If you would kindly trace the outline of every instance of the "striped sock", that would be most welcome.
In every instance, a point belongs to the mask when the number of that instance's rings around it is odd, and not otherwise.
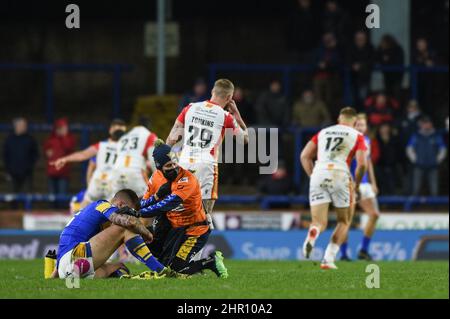
[[[138,235],[128,240],[125,244],[130,253],[135,257],[141,262],[145,264],[150,270],[154,271],[159,272],[165,268],[151,253],[149,249],[141,236]]]

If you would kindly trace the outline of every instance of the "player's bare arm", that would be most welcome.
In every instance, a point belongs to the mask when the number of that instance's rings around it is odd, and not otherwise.
[[[55,166],[58,169],[60,169],[70,162],[81,162],[89,159],[97,155],[97,149],[93,146],[91,146],[81,151],[76,152],[64,157],[58,159],[50,164]]]
[[[317,145],[313,142],[311,141],[307,143],[300,156],[300,161],[303,167],[303,168],[308,176],[311,176],[313,171],[314,165],[314,159],[316,158],[317,150]]]
[[[357,167],[355,173],[355,190],[358,194],[360,184],[366,171],[368,166],[367,161],[367,156],[366,151],[358,150],[355,155],[357,163]]]
[[[95,162],[93,161],[89,161],[89,162],[86,174],[86,185],[89,185],[90,181],[97,166]]]
[[[130,215],[124,214],[112,213],[109,217],[109,219],[112,223],[125,228],[134,233],[141,235],[146,241],[151,242],[153,239],[153,237],[149,230],[142,224],[138,218]]]
[[[166,140],[166,144],[172,146],[182,139],[184,132],[184,124],[177,120],[176,120]]]
[[[368,169],[369,179],[373,190],[375,194],[378,194],[379,190],[377,185],[376,174],[375,176],[374,166],[372,160],[368,160]]]
[[[241,129],[241,134],[243,134],[244,144],[248,144],[249,140],[248,134],[247,127],[241,116],[236,104],[234,100],[232,100],[228,103],[226,108],[229,112],[234,118]]]

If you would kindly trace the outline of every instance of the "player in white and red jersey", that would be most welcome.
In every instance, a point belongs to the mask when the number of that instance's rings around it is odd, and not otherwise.
[[[211,215],[215,201],[218,197],[218,157],[219,149],[225,134],[226,129],[232,130],[233,135],[237,136],[237,140],[248,144],[248,135],[246,126],[233,99],[234,86],[232,82],[226,79],[220,79],[215,82],[210,100],[196,103],[191,103],[184,108],[178,117],[167,139],[166,143],[172,146],[184,137],[182,149],[179,160],[180,166],[193,172],[199,181],[201,188],[203,204],[209,220],[211,222]]]
[[[111,123],[109,129],[109,137],[107,140],[101,141],[81,151],[76,152],[56,160],[53,164],[58,169],[62,168],[66,163],[73,162],[80,162],[94,158],[95,158],[95,168],[90,178],[88,178],[87,183],[88,187],[85,193],[84,198],[79,207],[80,209],[92,202],[98,200],[108,198],[111,192],[111,172],[117,157],[116,150],[116,144],[119,139],[126,131],[126,125],[124,121],[120,119],[114,119]]]
[[[330,242],[327,247],[321,265],[321,269],[336,269],[335,260],[340,246],[344,241],[351,222],[351,209],[355,195],[359,193],[359,187],[367,166],[367,149],[363,135],[354,128],[357,114],[353,108],[347,107],[341,110],[338,120],[339,124],[323,129],[310,140],[301,153],[301,162],[307,174],[310,178],[310,192],[309,197],[312,220],[307,236],[303,245],[303,253],[306,258],[310,258],[315,243],[320,233],[326,229],[330,204],[334,205],[337,215],[337,225],[332,235]],[[350,172],[350,163],[356,157],[357,165],[354,182]]]
[[[113,171],[112,190],[111,194],[115,194],[122,189],[130,189],[137,193],[139,197],[143,196],[147,188],[147,169],[155,170],[152,158],[153,146],[157,138],[156,134],[153,133],[143,126],[136,126],[120,138],[117,143],[117,159],[114,165]]]

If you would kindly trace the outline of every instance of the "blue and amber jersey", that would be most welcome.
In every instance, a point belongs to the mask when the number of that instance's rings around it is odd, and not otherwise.
[[[58,264],[60,258],[66,253],[72,249],[81,242],[87,242],[91,238],[110,225],[109,216],[117,210],[117,208],[107,201],[103,200],[99,200],[90,204],[78,212],[68,223],[62,232],[60,238],[57,258]]]
[[[368,160],[370,160],[370,156],[371,142],[370,138],[368,136],[364,136],[365,143],[367,148],[367,156]],[[354,158],[351,164],[351,173],[353,177],[354,179],[355,177],[355,173],[357,165],[357,162]],[[366,172],[363,177],[361,183],[370,183],[368,175],[368,172]]]
[[[85,194],[86,190],[82,190],[71,198],[70,205],[70,209],[71,213],[74,213],[80,210],[81,202],[82,204]]]

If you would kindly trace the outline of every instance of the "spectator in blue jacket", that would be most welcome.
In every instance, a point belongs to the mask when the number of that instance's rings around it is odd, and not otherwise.
[[[17,193],[24,191],[32,192],[32,180],[34,167],[39,157],[38,145],[34,137],[29,134],[28,131],[27,122],[25,118],[17,118],[13,120],[13,128],[14,130],[6,139],[3,146],[3,159],[5,168],[7,173],[10,177],[12,182],[12,192]]]
[[[407,156],[414,166],[413,175],[413,195],[415,196],[419,195],[423,179],[426,176],[428,180],[428,184],[432,196],[438,196],[439,192],[439,172],[438,174],[439,165],[445,160],[447,152],[447,148],[441,135],[436,131],[430,118],[425,116],[419,122],[419,131],[411,136],[407,146]]]

